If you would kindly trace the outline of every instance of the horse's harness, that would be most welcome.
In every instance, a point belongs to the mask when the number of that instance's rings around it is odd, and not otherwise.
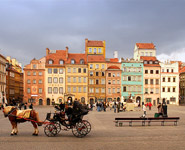
[[[10,112],[7,112],[9,113],[6,115],[11,116],[17,117],[16,116],[12,114],[17,108],[13,108]]]

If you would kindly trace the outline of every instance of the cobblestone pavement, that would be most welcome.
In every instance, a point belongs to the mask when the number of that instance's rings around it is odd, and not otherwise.
[[[55,137],[49,137],[45,136],[43,127],[39,127],[40,135],[36,137],[32,136],[33,128],[30,122],[23,123],[18,125],[19,131],[18,136],[10,136],[11,126],[8,119],[4,117],[2,111],[0,111],[0,150],[9,149],[40,149],[38,150],[44,149],[45,150],[49,149],[56,150],[54,149],[73,150],[91,150],[102,150],[117,149],[115,150],[124,149],[128,149],[141,150],[145,149],[152,150],[166,150],[164,149],[173,150],[185,150],[185,106],[168,106],[168,116],[172,117],[179,116],[180,120],[177,126],[173,126],[173,123],[166,123],[166,126],[160,126],[160,123],[151,123],[151,126],[141,126],[141,123],[134,123],[132,127],[129,127],[128,125],[121,127],[115,127],[114,120],[115,117],[140,117],[143,113],[140,108],[137,108],[136,111],[115,113],[111,109],[111,112],[108,108],[107,112],[96,112],[95,110],[91,112],[83,118],[88,120],[92,125],[92,130],[89,135],[84,138],[77,138],[73,136],[72,131],[62,131]],[[33,108],[38,111],[41,120],[44,120],[47,112],[54,112],[53,107],[47,106],[43,107],[40,106]],[[157,110],[154,106],[151,111],[147,110],[147,116],[152,117]]]

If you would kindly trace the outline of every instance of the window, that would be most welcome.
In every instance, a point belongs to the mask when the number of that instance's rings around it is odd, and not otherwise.
[[[73,59],[71,59],[71,64],[75,64],[75,60]]]
[[[164,69],[162,69],[162,72],[164,72]]]
[[[105,88],[101,88],[101,93],[105,93]]]
[[[121,76],[119,75],[121,74],[117,73],[117,77]]]
[[[145,74],[148,74],[148,70],[145,70]]]
[[[152,56],[152,52],[150,52],[150,56]]]
[[[40,78],[39,83],[40,84],[42,84],[42,80]]]
[[[64,63],[63,59],[62,61],[61,59],[59,62],[60,65],[63,65]]]
[[[86,83],[86,77],[84,77],[83,80],[84,83]]]
[[[73,93],[76,93],[76,87],[73,87]]]
[[[153,85],[153,79],[150,79],[150,84]]]
[[[144,52],[141,52],[141,56],[144,56]]]
[[[73,83],[76,83],[76,77],[73,77]]]
[[[30,71],[28,71],[27,74],[29,77],[31,75]]]
[[[159,88],[156,88],[156,94],[159,94]]]
[[[48,83],[52,83],[52,77],[48,77]]]
[[[111,84],[111,80],[108,80],[108,84]]]
[[[63,94],[63,87],[59,87],[59,93],[62,94]]]
[[[163,87],[162,90],[162,92],[165,92],[165,87]]]
[[[103,65],[102,63],[102,69],[106,68],[105,67],[104,63]]]
[[[96,93],[99,93],[99,88],[96,88]]]
[[[147,61],[144,61],[144,64],[147,64]]]
[[[68,93],[71,93],[71,87],[68,87]]]
[[[131,81],[131,76],[128,76],[128,81]]]
[[[78,73],[81,73],[81,68],[78,68]]]
[[[81,87],[78,87],[78,92],[81,93],[82,91],[81,92]]]
[[[81,83],[81,77],[79,77],[78,80],[79,83]]]
[[[149,64],[153,64],[153,61],[149,61]]]
[[[175,92],[175,88],[173,88],[173,92]]]
[[[53,60],[49,60],[48,62],[49,64],[53,64]]]
[[[92,93],[94,93],[94,88],[89,88],[89,92]]]
[[[169,69],[167,69],[167,72],[169,72]]]
[[[71,73],[71,68],[68,68],[68,73]]]
[[[61,68],[59,68],[59,74],[63,74],[63,69]]]
[[[92,48],[89,48],[89,53],[92,53]]]
[[[152,94],[153,94],[154,89],[152,87],[150,90],[151,95]]]
[[[56,87],[53,88],[53,93],[56,94],[58,94],[58,88]]]
[[[115,88],[113,88],[113,93],[115,93]]]
[[[96,69],[100,68],[99,67],[99,64],[96,64]]]
[[[174,82],[176,82],[176,78],[174,76],[173,81]]]
[[[106,73],[102,72],[102,76],[105,76],[105,74]]]
[[[115,77],[115,73],[113,73],[113,77]]]
[[[90,76],[93,76],[93,72],[91,70],[90,72]]]
[[[168,79],[168,82],[170,82],[170,76]]]
[[[120,84],[120,80],[117,80],[117,84]]]
[[[39,76],[42,76],[42,72],[39,72]]]
[[[58,78],[56,77],[53,78],[53,83],[58,83]]]
[[[73,73],[76,73],[76,68],[73,68]]]
[[[101,48],[98,48],[98,53],[102,53]]]
[[[159,85],[159,79],[156,79],[156,85]]]
[[[105,79],[101,79],[101,84],[105,84]]]
[[[89,82],[90,84],[94,84],[94,80],[92,79],[90,79]]]
[[[145,79],[145,84],[148,84],[148,79]]]
[[[48,94],[52,94],[52,87],[48,87]]]
[[[120,93],[120,88],[117,88],[117,93]]]
[[[99,80],[97,78],[96,80],[96,84],[99,84]]]
[[[36,69],[36,64],[33,64],[33,69]]]
[[[123,88],[123,92],[126,92],[127,91],[127,87],[125,85]]]
[[[156,74],[159,74],[159,70],[156,70]]]
[[[86,68],[84,68],[83,71],[83,73],[86,73]]]
[[[98,76],[98,72],[96,72],[96,76]]]
[[[30,88],[27,88],[27,93],[31,93],[31,92]]]
[[[68,78],[68,83],[72,82],[71,81],[71,78],[69,76]]]
[[[112,84],[115,84],[115,80],[114,79]]]
[[[97,52],[97,48],[94,48],[94,54],[98,53]]]
[[[145,56],[148,56],[148,52],[147,53],[146,51]]]
[[[111,88],[108,88],[108,93],[111,94]]]
[[[42,91],[42,88],[39,88],[39,92],[41,95]]]
[[[59,79],[59,83],[63,83],[63,77],[60,77]]]
[[[50,68],[48,68],[48,74],[52,74],[52,69]]]
[[[108,73],[108,77],[111,77],[111,73]]]
[[[83,90],[84,93],[86,93],[86,87],[84,87]]]
[[[150,70],[150,74],[153,74],[153,70]]]
[[[33,72],[33,75],[36,76],[36,72]]]
[[[33,83],[34,84],[36,84],[36,80],[34,78]]]
[[[145,88],[145,94],[148,94],[148,88]]]
[[[84,64],[84,59],[81,59],[80,62],[80,64]]]
[[[57,74],[58,73],[58,69],[56,68],[53,69],[54,74]]]
[[[93,64],[90,64],[90,69],[93,69]]]
[[[168,92],[170,92],[170,86],[168,89]]]
[[[28,79],[27,82],[29,85],[31,83],[30,79]]]
[[[174,72],[172,68],[171,70],[172,74]]]

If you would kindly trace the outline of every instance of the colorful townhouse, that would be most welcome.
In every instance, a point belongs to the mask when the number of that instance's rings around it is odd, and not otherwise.
[[[23,102],[28,104],[33,103],[33,105],[46,105],[46,99],[45,92],[46,94],[45,87],[45,62],[46,60],[44,56],[43,58],[42,58],[38,60],[34,58],[34,59],[30,61],[30,64],[26,65],[25,66],[23,70],[24,70],[24,98]]]
[[[184,66],[180,69],[179,74],[179,83],[180,81],[179,86],[179,104],[183,104],[184,106],[185,102],[185,66]]]
[[[161,69],[161,99],[163,103],[179,105],[179,63],[177,62],[173,62],[167,61],[163,63],[162,62],[160,63]]]
[[[135,102],[139,103],[141,105],[143,101],[144,103],[143,90],[143,61],[136,60],[132,59],[128,59],[124,60],[122,57],[121,64],[122,73],[121,78],[121,90],[122,99],[125,103],[128,98],[129,100],[129,97]]]
[[[8,62],[8,61],[4,56],[0,54],[0,104],[5,103],[6,89],[6,65]]]
[[[121,100],[121,77],[122,75],[121,64],[118,59],[119,58],[115,58],[111,59],[106,59],[107,66],[106,75],[106,102],[119,101]]]
[[[69,99],[73,102],[76,97],[80,102],[85,103],[89,102],[88,101],[88,70],[87,59],[87,55],[78,53],[76,54],[72,53],[68,53],[67,60],[65,64],[66,71],[65,76],[66,74],[66,85],[65,100]]]
[[[66,47],[66,50],[51,50],[48,48],[46,48],[46,53],[45,72],[45,82],[46,100],[46,104],[49,105],[53,104],[57,104],[61,102],[65,102],[65,96],[64,98],[65,90],[65,83],[66,79],[65,74],[66,73],[65,69],[65,65],[67,61],[68,53],[68,47]]]

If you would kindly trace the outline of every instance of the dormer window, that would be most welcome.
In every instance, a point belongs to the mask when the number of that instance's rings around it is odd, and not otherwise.
[[[158,61],[155,61],[155,64],[158,64]]]
[[[149,64],[153,64],[153,61],[149,61]]]
[[[71,61],[71,64],[75,64],[75,60],[73,58]]]
[[[98,48],[98,53],[102,53],[101,48]]]
[[[94,54],[98,53],[97,52],[97,48],[94,48]]]
[[[53,60],[49,60],[48,63],[49,64],[53,64]]]
[[[147,61],[144,61],[144,64],[147,64]]]
[[[89,48],[89,53],[92,53],[92,48]]]
[[[63,59],[62,61],[61,59],[59,62],[60,65],[63,65],[64,63]]]
[[[82,58],[80,61],[80,64],[84,64],[84,60]]]

